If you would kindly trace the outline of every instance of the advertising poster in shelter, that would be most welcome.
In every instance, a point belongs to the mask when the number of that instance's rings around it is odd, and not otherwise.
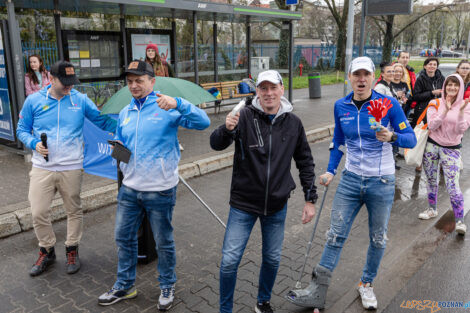
[[[0,137],[11,141],[15,141],[14,133],[14,129],[12,119],[10,101],[6,68],[5,63],[5,56],[3,44],[3,34],[0,28]]]
[[[156,44],[158,48],[158,52],[162,60],[164,60],[168,63],[171,63],[171,59],[170,34],[142,34],[132,33],[130,36],[131,40],[132,54],[132,59],[136,59],[145,60],[146,46],[150,43]]]

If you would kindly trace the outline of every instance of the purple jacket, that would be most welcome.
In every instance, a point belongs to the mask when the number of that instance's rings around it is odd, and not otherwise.
[[[35,84],[28,74],[25,75],[25,86],[26,96],[28,96],[38,91],[43,87],[48,86],[50,83],[50,73],[47,71],[43,72],[42,73],[42,86],[38,85],[40,84]]]

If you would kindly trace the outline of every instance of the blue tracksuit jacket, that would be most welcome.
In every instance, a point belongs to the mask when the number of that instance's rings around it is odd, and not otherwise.
[[[140,191],[161,191],[169,189],[177,185],[178,181],[178,165],[180,158],[179,144],[177,138],[177,131],[179,126],[191,129],[203,130],[210,125],[210,121],[206,113],[182,98],[177,98],[177,108],[166,111],[160,108],[156,102],[158,97],[152,91],[140,108],[135,99],[120,112],[115,139],[121,141],[132,153],[128,164],[121,162],[120,167],[124,175],[123,184],[128,187]]]
[[[333,140],[330,146],[330,157],[327,172],[335,175],[343,154],[343,147],[346,146],[347,154],[345,168],[349,171],[362,176],[375,176],[390,175],[395,173],[395,167],[392,150],[392,144],[400,147],[411,148],[416,145],[416,138],[414,132],[406,118],[404,113],[399,103],[394,98],[385,96],[372,90],[371,100],[383,98],[387,98],[391,100],[393,105],[382,120],[381,124],[393,131],[397,134],[398,138],[394,143],[382,142],[376,139],[376,132],[370,127],[369,120],[372,116],[368,114],[367,108],[371,103],[364,103],[359,111],[356,106],[352,101],[353,93],[336,101],[334,109],[335,127]]]
[[[19,120],[16,133],[18,138],[23,142],[25,146],[33,150],[33,155],[32,160],[33,166],[53,171],[81,169],[83,166],[83,152],[84,148],[83,135],[83,129],[84,119],[87,118],[101,129],[114,133],[116,128],[116,121],[106,116],[102,116],[94,103],[85,95],[72,88],[70,94],[59,100],[52,97],[49,92],[51,87],[49,86],[27,97],[19,116]],[[35,150],[37,143],[41,141],[40,137],[42,133],[46,133],[49,153],[48,162],[38,153]]]

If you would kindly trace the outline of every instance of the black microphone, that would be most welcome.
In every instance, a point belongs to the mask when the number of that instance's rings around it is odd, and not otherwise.
[[[44,133],[42,133],[41,135],[41,139],[42,145],[45,146],[43,147],[47,149],[47,135]],[[44,155],[44,159],[46,160],[47,163],[49,159],[48,160],[48,155],[47,155],[45,157]]]

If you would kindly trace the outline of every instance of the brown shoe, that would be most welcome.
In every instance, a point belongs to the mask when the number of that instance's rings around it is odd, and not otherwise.
[[[422,166],[418,166],[420,167],[416,167],[415,170],[417,172],[421,172],[422,170]]]

